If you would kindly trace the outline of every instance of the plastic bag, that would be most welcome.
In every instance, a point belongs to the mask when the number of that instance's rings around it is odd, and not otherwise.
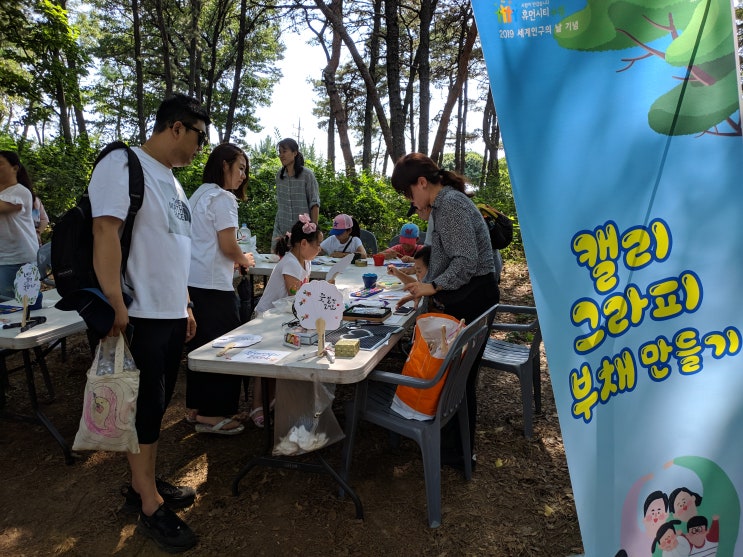
[[[135,426],[136,408],[139,383],[139,372],[122,335],[118,337],[106,337],[99,342],[93,362],[88,372],[85,389],[83,410],[78,431],[73,444],[72,450],[95,450],[140,452]]]
[[[335,388],[335,384],[325,384],[318,381],[303,381],[277,380],[276,395],[276,409],[273,456],[299,455],[313,451],[332,444],[342,439],[344,434],[332,410]]]
[[[463,327],[463,323],[450,315],[433,313],[427,313],[419,316],[416,321],[413,345],[402,371],[403,375],[425,379],[429,379],[435,377],[446,355],[449,346]],[[405,418],[423,421],[434,418],[447,373],[445,373],[437,384],[427,389],[421,389],[398,384],[391,408]]]

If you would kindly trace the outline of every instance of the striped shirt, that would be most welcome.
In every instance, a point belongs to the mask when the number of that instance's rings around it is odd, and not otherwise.
[[[488,274],[494,272],[494,260],[487,226],[480,212],[470,198],[450,186],[444,186],[432,204],[432,216],[435,222],[435,228],[432,236],[430,266],[424,282],[435,282],[437,287],[447,290],[455,290],[467,284],[474,277]]]

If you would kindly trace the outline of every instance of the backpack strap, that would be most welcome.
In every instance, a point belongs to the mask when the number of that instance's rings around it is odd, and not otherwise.
[[[144,190],[144,176],[141,163],[135,152],[126,144],[121,141],[114,141],[106,146],[99,154],[94,163],[93,168],[106,156],[111,152],[118,149],[125,149],[128,157],[129,183],[129,190],[130,204],[121,238],[121,249],[122,253],[121,270],[122,277],[125,275],[130,248],[134,219],[143,202]]]

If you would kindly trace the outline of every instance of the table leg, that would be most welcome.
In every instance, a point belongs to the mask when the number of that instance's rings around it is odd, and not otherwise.
[[[39,407],[36,389],[33,374],[33,368],[29,351],[25,348],[22,352],[26,376],[29,399],[37,421],[46,427],[46,428],[60,446],[64,454],[66,464],[72,464],[74,460],[71,450],[64,439],[49,419]]]
[[[341,475],[344,482],[348,482],[350,475],[350,469],[355,433],[358,423],[361,410],[360,406],[360,402],[366,399],[367,380],[355,384],[354,398],[346,407],[345,438],[342,451],[341,460]],[[339,492],[339,497],[344,497],[345,493],[344,494],[343,483]]]
[[[341,486],[339,491],[341,499],[347,493],[354,503],[356,511],[356,519],[363,519],[363,507],[360,499],[347,482],[345,478],[333,469],[327,461],[318,454],[310,455],[317,460],[318,464],[299,461],[294,457],[273,456],[273,425],[270,415],[270,394],[268,388],[268,379],[262,376],[262,401],[264,412],[264,428],[265,432],[264,449],[264,454],[250,460],[238,473],[232,483],[232,492],[235,497],[239,494],[239,483],[253,468],[260,465],[275,468],[280,468],[328,474]]]

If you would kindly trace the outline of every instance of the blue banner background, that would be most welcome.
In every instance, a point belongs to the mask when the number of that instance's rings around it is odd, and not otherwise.
[[[720,557],[742,552],[739,493],[743,487],[743,445],[736,439],[743,417],[740,333],[743,329],[743,231],[739,228],[743,218],[743,143],[740,136],[700,135],[666,136],[650,129],[647,113],[655,100],[679,84],[686,71],[655,56],[635,62],[629,69],[622,59],[644,55],[643,48],[582,52],[559,47],[554,29],[565,17],[586,7],[586,1],[493,2],[473,0],[473,4],[500,125],[556,399],[586,555],[613,557],[624,545],[630,557],[653,554],[643,531],[644,498],[656,488],[669,495],[675,487],[687,487],[702,496],[698,514],[720,517]],[[615,288],[601,288],[572,246],[582,232],[585,245],[597,230],[612,225],[628,242],[650,240],[649,249],[636,251],[652,257],[646,266],[633,265],[622,258],[627,251],[617,248]],[[640,321],[629,326],[617,325],[593,351],[577,353],[576,339],[596,329],[571,319],[578,303],[600,309],[610,296],[624,293],[633,284],[638,296],[627,296]],[[620,380],[613,359],[623,354],[634,359],[634,386],[617,389],[591,407],[590,417],[573,411],[581,370],[590,370],[588,392],[601,398],[602,389]],[[678,332],[689,330],[653,378],[641,358],[655,353],[649,344],[665,337],[671,345]],[[671,301],[671,278],[678,282],[675,296],[683,309],[661,319],[658,304]],[[664,52],[671,39],[660,38],[651,47]],[[510,23],[499,10],[505,7],[513,11]],[[720,342],[718,357],[713,357],[712,340]],[[722,485],[728,485],[728,497],[716,495]],[[605,314],[594,325],[608,326]],[[531,20],[530,8],[543,14]],[[730,114],[740,127],[740,114]],[[608,375],[599,374],[603,361]]]

